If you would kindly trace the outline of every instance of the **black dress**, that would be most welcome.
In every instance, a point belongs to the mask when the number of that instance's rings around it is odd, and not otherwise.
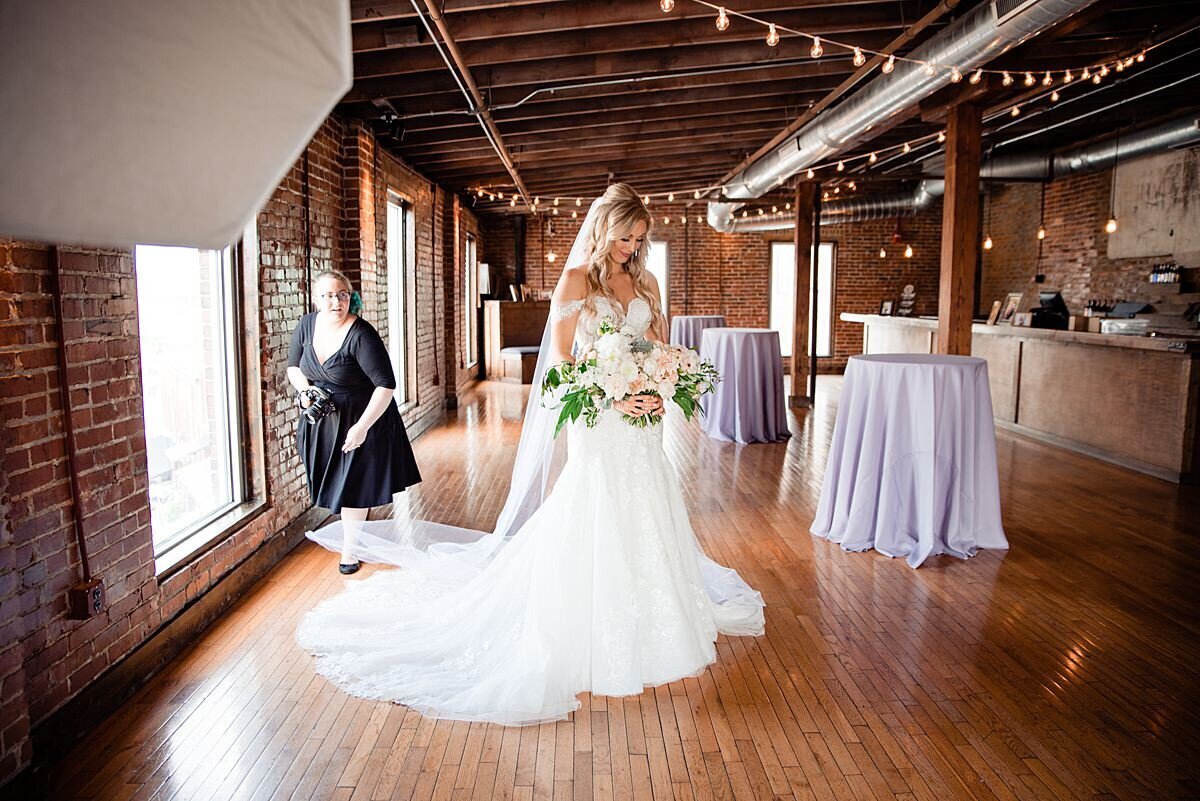
[[[312,345],[316,313],[309,313],[302,318],[294,331],[289,351],[288,365],[298,367],[310,383],[329,392],[337,409],[312,425],[301,416],[297,432],[298,451],[305,466],[312,500],[318,506],[339,513],[342,507],[367,508],[391,503],[393,494],[419,482],[421,478],[396,403],[389,403],[384,412],[368,431],[362,445],[348,453],[341,452],[349,428],[362,416],[376,387],[395,388],[396,382],[387,351],[376,329],[361,317],[352,322],[341,347],[322,364],[316,355]]]

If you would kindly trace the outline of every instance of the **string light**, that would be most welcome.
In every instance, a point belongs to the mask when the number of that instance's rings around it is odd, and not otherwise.
[[[856,67],[860,67],[866,62],[866,58],[861,49],[862,48],[856,46],[854,49],[853,63]]]
[[[516,203],[516,199],[515,197],[511,199],[510,204],[511,207],[515,207]]]
[[[1010,113],[1012,117],[1017,117],[1021,113],[1019,104],[1013,106]]]
[[[885,247],[881,247],[879,251],[879,258],[881,259],[885,259],[887,255]]]
[[[1097,85],[1101,83],[1102,77],[1099,72],[1094,74],[1092,79],[1093,83]]]
[[[841,187],[839,186],[835,186],[833,190],[834,195],[840,194],[840,191]]]
[[[649,195],[645,195],[647,196],[644,196],[643,201],[646,206],[650,205],[651,199]]]
[[[946,140],[946,132],[943,130],[938,132],[937,137],[937,143],[944,143]]]
[[[778,213],[779,210],[777,205],[773,205],[772,209],[772,213]]]
[[[904,256],[907,258],[912,258],[913,254],[913,249],[911,244],[905,246]]]
[[[890,54],[888,59],[881,68],[881,71],[885,74],[889,74],[893,72],[895,67],[895,56]]]
[[[1003,74],[1002,82],[1003,86],[1007,87],[1012,85],[1013,79],[1011,75],[1006,71]]]
[[[1082,71],[1081,76],[1081,80],[1090,80],[1091,76],[1090,68],[1085,67]]]
[[[789,202],[788,201],[785,205],[785,210],[791,210],[791,203]]]
[[[536,196],[535,196],[533,204],[535,207],[539,205],[540,205],[540,197]]]
[[[1105,231],[1110,234],[1115,233],[1118,227],[1117,223],[1117,219],[1114,217],[1110,217],[1105,226]]]
[[[902,148],[902,154],[906,154],[910,153],[911,149],[910,143],[906,141]]]
[[[1046,236],[1046,230],[1043,226],[1039,226],[1037,231],[1036,236],[1039,241],[1044,240]]]
[[[484,195],[484,191],[481,187],[478,191],[478,197],[482,198]]]
[[[850,181],[848,185],[850,190],[852,191],[856,191],[857,187],[856,182],[852,180],[853,181]]]
[[[815,175],[814,170],[810,168],[807,170],[806,177],[809,179],[813,179]]]
[[[810,56],[815,59],[820,58],[823,54],[824,51],[819,36],[814,36],[812,46],[810,49]]]
[[[675,4],[674,0],[660,0],[659,4],[660,8],[663,13],[670,13],[674,8]]]
[[[556,260],[556,254],[552,251],[547,253],[546,260],[550,263],[554,263]]]
[[[878,156],[877,158],[877,153],[873,151],[870,154],[868,159],[869,163],[873,164],[877,162]]]
[[[582,205],[582,199],[577,197],[575,203],[578,208]]]
[[[718,31],[724,32],[729,28],[730,22],[724,7],[719,7],[716,22],[716,27]]]
[[[971,76],[969,79],[969,83],[973,85],[979,84],[982,78],[982,69],[977,69]]]
[[[1025,74],[1024,85],[1028,87],[1032,87],[1035,83],[1035,79],[1031,72],[1027,71]]]
[[[1053,83],[1053,79],[1051,73],[1047,70],[1041,83],[1045,86],[1051,86]]]
[[[499,199],[503,200],[504,198],[504,192],[497,192]]]
[[[1050,95],[1051,102],[1056,102],[1060,99],[1060,95],[1057,90],[1053,90]]]
[[[836,168],[838,172],[840,172],[844,171],[845,165],[844,166],[844,161],[839,160]]]
[[[924,75],[931,77],[936,73],[935,65],[931,62],[926,62],[924,68]]]
[[[1064,72],[1063,80],[1064,84],[1072,82],[1074,80],[1074,76],[1070,69]]]
[[[950,78],[952,83],[959,83],[962,79],[962,75],[958,68],[954,67],[951,72]]]
[[[701,192],[697,189],[694,193],[694,199],[700,199],[701,195]]]
[[[578,215],[578,211],[572,210],[571,217],[572,215],[572,219],[577,219]]]
[[[668,199],[667,197],[668,202],[674,202],[674,193],[672,192],[668,194]]]
[[[766,44],[771,47],[778,45],[780,38],[778,34],[774,23],[770,23],[768,33],[766,39]]]
[[[664,225],[669,225],[670,223],[670,218],[668,217],[664,217],[663,220]]]
[[[757,213],[760,217],[761,216],[764,214],[764,210],[761,208],[760,207],[757,211]]]
[[[984,240],[983,243],[983,248],[986,250],[991,250],[993,247],[993,241],[989,234]]]
[[[554,197],[553,204],[554,206],[558,206],[560,202],[560,200],[557,196],[555,199]]]

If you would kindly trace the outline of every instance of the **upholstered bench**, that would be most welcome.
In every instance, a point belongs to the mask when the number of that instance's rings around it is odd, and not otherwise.
[[[500,349],[501,375],[501,380],[505,382],[526,384],[532,382],[536,366],[539,350],[539,346],[510,346]]]

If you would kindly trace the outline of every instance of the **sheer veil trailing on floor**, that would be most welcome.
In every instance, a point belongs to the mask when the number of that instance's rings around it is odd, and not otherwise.
[[[297,642],[317,655],[317,670],[348,692],[361,697],[399,702],[431,717],[522,725],[560,719],[580,706],[577,694],[631,695],[653,686],[702,673],[717,658],[716,635],[754,635],[763,633],[763,599],[736,572],[709,559],[694,536],[677,479],[662,447],[663,426],[640,428],[626,424],[614,410],[602,411],[594,428],[574,423],[555,439],[556,413],[541,405],[538,391],[549,360],[551,327],[560,310],[552,309],[543,339],[507,499],[491,533],[420,520],[404,493],[389,520],[329,525],[308,536],[334,552],[343,551],[343,534],[354,539],[353,552],[359,559],[401,566],[348,582],[344,592],[323,600],[305,616],[297,630]],[[582,266],[599,210],[599,200],[589,210],[567,264]],[[639,298],[625,311],[625,325],[645,333],[652,321],[648,304]],[[586,336],[594,336],[594,318],[588,318]]]

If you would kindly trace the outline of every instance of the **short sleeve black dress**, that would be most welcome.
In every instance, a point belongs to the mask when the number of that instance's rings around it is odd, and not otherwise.
[[[362,416],[376,387],[396,388],[396,382],[387,351],[376,329],[360,317],[353,322],[340,348],[321,364],[312,346],[316,313],[308,313],[302,319],[294,330],[287,365],[299,367],[309,382],[329,392],[337,409],[313,425],[301,416],[297,432],[298,449],[305,467],[312,500],[318,506],[339,513],[342,507],[366,508],[392,503],[392,495],[420,482],[421,478],[396,403],[391,403],[369,430],[362,445],[349,453],[342,452],[348,429]]]

